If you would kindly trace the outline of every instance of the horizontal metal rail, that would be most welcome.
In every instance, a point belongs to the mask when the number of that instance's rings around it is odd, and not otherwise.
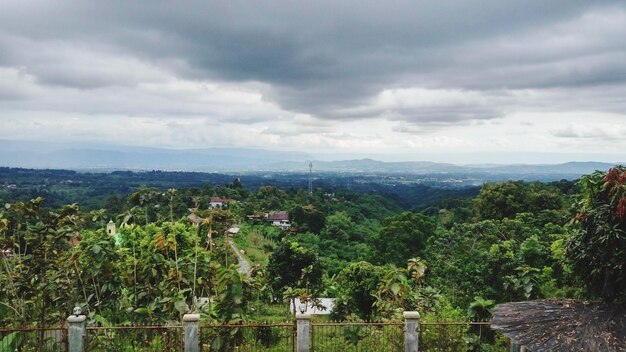
[[[67,328],[65,327],[20,327],[10,328],[2,327],[4,328],[0,328],[0,333],[12,332],[19,331],[27,332],[34,331],[52,331],[63,330],[67,330]]]
[[[420,322],[419,325],[491,325],[491,322]]]
[[[405,324],[402,322],[338,322],[334,323],[322,322],[318,323],[314,322],[310,325],[315,326],[402,326]]]
[[[90,326],[86,327],[86,331],[103,330],[167,330],[182,329],[182,326],[178,325],[179,326],[167,326],[162,326]]]
[[[199,325],[200,328],[230,328],[251,327],[281,327],[294,326],[296,323],[246,323],[244,324],[207,324]]]

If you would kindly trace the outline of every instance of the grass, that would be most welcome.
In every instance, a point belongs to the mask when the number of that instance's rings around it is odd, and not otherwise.
[[[260,225],[254,225],[244,224],[237,235],[233,237],[234,242],[243,253],[250,261],[252,265],[258,264],[264,267],[267,265],[272,249],[275,245],[274,241],[267,238],[264,235],[275,229],[268,226]]]
[[[251,321],[260,322],[269,322],[282,323],[293,320],[293,315],[290,313],[289,308],[287,303],[270,304],[263,303],[256,305],[256,309],[252,315],[251,313],[250,319]]]

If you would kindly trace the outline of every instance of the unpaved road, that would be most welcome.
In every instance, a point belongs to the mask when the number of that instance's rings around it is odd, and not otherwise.
[[[232,250],[235,254],[237,256],[238,264],[239,262],[238,272],[248,275],[250,271],[251,267],[249,262],[248,261],[243,255],[241,252],[233,242],[231,239],[227,239],[227,241]]]

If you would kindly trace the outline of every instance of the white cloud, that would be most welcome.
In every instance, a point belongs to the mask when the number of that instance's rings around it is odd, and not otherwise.
[[[216,5],[216,9],[199,4],[188,4],[172,13],[170,4],[157,2],[148,7],[141,3],[125,4],[70,2],[60,4],[43,1],[36,6],[8,2],[0,16],[0,138],[12,139],[91,142],[181,148],[197,148],[213,146],[243,146],[306,151],[421,155],[437,153],[505,151],[516,152],[609,152],[626,148],[623,136],[626,115],[626,43],[622,38],[626,28],[626,8],[621,2],[543,2],[515,3],[496,1],[480,6],[470,0],[459,2],[395,2],[391,5],[292,3],[280,7],[289,20],[276,21],[275,13],[260,5]]]

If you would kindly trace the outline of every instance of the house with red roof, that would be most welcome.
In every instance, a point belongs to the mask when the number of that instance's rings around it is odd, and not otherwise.
[[[280,211],[278,212],[269,214],[265,221],[271,225],[279,227],[286,230],[290,228],[291,225],[289,219],[289,215],[287,211]]]

